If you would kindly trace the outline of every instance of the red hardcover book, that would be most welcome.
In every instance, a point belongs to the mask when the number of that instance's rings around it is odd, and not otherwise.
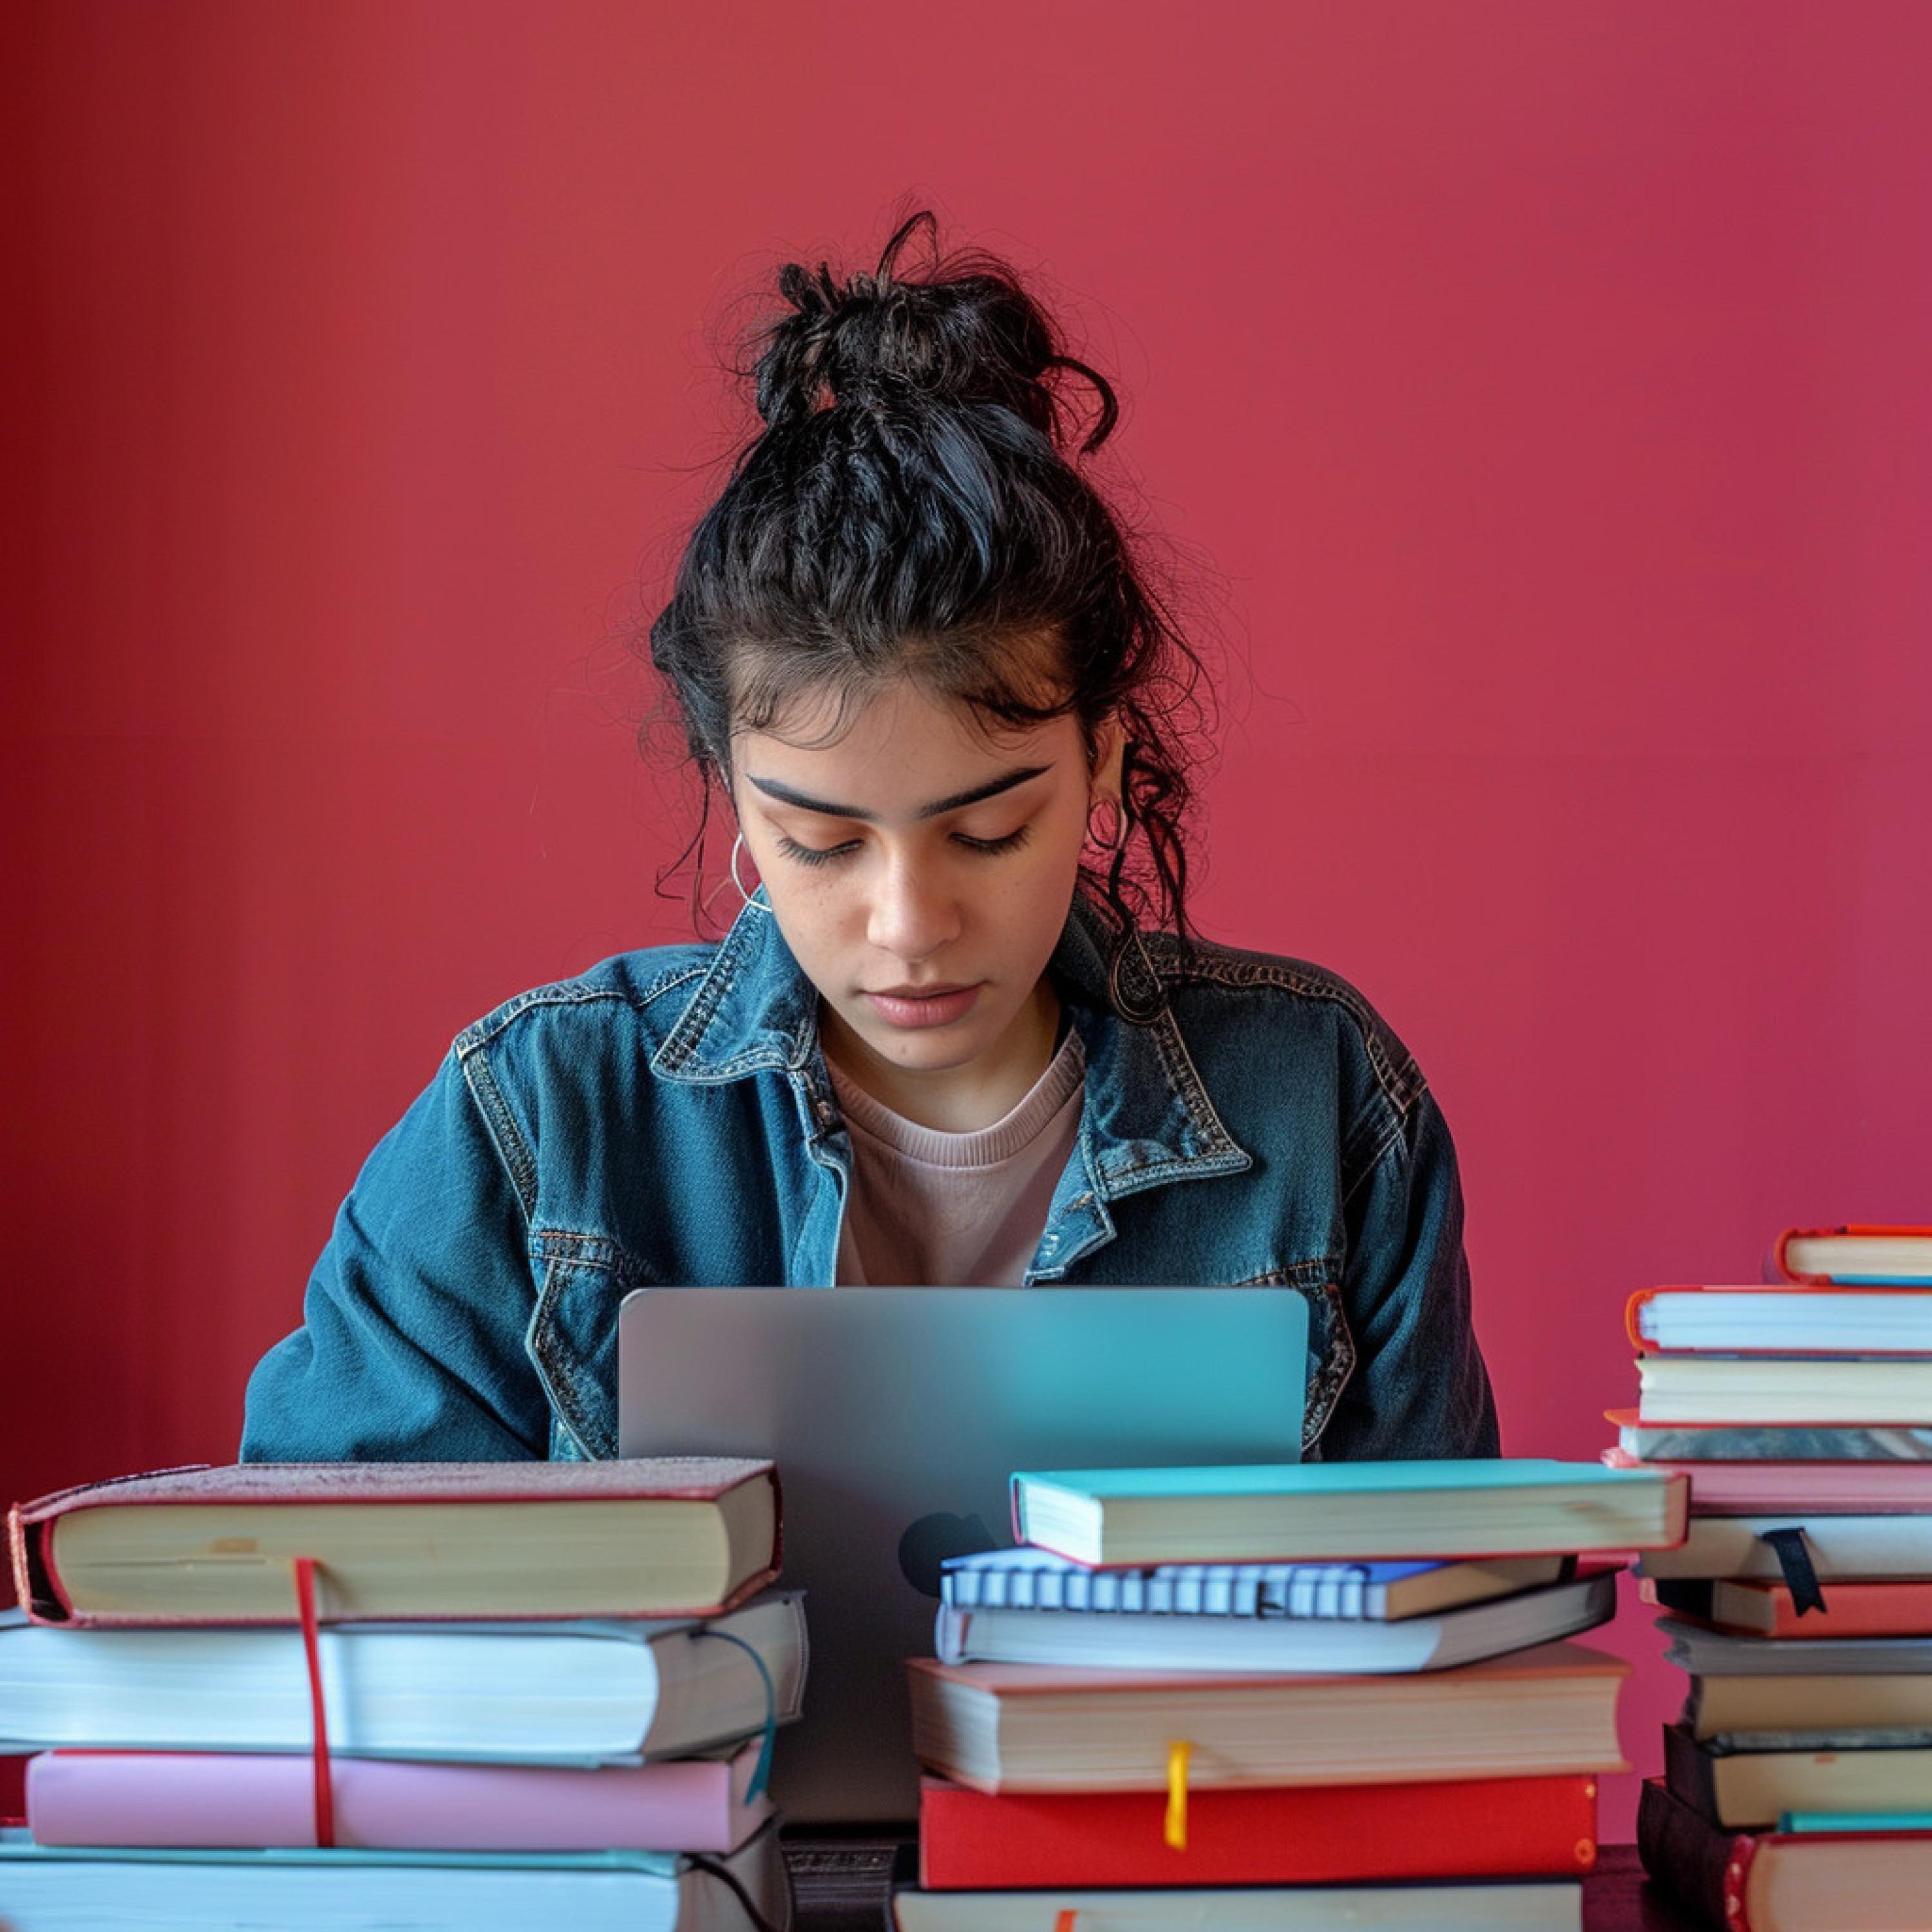
[[[1932,1583],[1924,1581],[1834,1581],[1824,1590],[1825,1606],[1798,1614],[1790,1588],[1765,1580],[1641,1579],[1640,1600],[1678,1616],[1690,1616],[1718,1628],[1778,1640],[1913,1637],[1932,1635]]]
[[[1724,1932],[1818,1932],[1818,1928],[1907,1927],[1925,1924],[1925,1900],[1932,1893],[1932,1833],[1916,1831],[1784,1833],[1771,1831],[1736,1831],[1714,1822],[1653,1777],[1642,1788],[1637,1822],[1637,1846],[1645,1870],[1656,1883],[1699,1912],[1707,1924]]]
[[[992,1796],[938,1778],[921,1780],[920,1884],[927,1889],[1051,1888],[1344,1883],[1467,1876],[1579,1876],[1595,1863],[1597,1780],[1571,1775],[1388,1785],[1215,1789],[1189,1795],[1184,1850],[1171,1849],[1163,1837],[1167,1798],[1154,1792]]]
[[[1778,1236],[1771,1259],[1778,1274],[1786,1280],[1814,1285],[1932,1282],[1932,1224],[1846,1224],[1836,1226],[1786,1228]],[[1837,1258],[1828,1268],[1816,1264],[1821,1253]]]
[[[779,1573],[781,1513],[776,1467],[762,1460],[669,1456],[575,1462],[259,1463],[190,1466],[77,1486],[12,1508],[8,1522],[17,1595],[33,1622],[78,1625],[295,1624],[302,1618],[293,1578],[301,1558],[313,1562],[318,1620],[716,1616],[754,1594]]]

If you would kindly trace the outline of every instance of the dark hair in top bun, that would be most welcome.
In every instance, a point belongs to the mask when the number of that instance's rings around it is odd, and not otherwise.
[[[704,784],[704,808],[693,844],[700,869],[712,781],[728,784],[734,730],[766,730],[800,697],[833,699],[834,730],[888,681],[909,674],[932,694],[962,701],[990,728],[1075,715],[1093,759],[1102,722],[1118,715],[1126,736],[1122,785],[1128,838],[1082,865],[1082,877],[1124,927],[1152,923],[1188,937],[1182,821],[1190,806],[1189,726],[1200,722],[1201,661],[1148,586],[1113,510],[1075,463],[1104,444],[1119,418],[1114,390],[1096,370],[1063,352],[1055,326],[1004,262],[978,250],[955,253],[917,280],[898,276],[895,264],[910,236],[934,218],[923,210],[901,224],[869,274],[784,266],[778,284],[790,308],[751,338],[760,433],[737,454],[725,486],[698,523],[679,562],[671,598],[648,626],[650,658],[668,682]],[[1098,416],[1070,458],[1064,378],[1091,385]]]

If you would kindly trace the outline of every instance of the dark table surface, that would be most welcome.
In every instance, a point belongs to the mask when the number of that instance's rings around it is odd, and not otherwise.
[[[824,1856],[806,1844],[788,1846],[796,1895],[796,1932],[882,1932],[892,1846],[884,1840],[862,1846],[855,1843]],[[1583,1932],[1709,1932],[1702,1921],[1688,1913],[1646,1880],[1633,1844],[1601,1846],[1596,1868],[1584,1881]]]
[[[1584,1882],[1584,1932],[1708,1932],[1704,1922],[1646,1879],[1634,1844],[1601,1846],[1596,1869]]]

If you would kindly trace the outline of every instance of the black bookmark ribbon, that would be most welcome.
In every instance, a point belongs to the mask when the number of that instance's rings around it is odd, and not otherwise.
[[[1778,1559],[1784,1583],[1791,1593],[1796,1615],[1800,1616],[1814,1609],[1823,1612],[1826,1604],[1806,1544],[1804,1531],[1800,1525],[1760,1531],[1760,1539],[1772,1547]]]

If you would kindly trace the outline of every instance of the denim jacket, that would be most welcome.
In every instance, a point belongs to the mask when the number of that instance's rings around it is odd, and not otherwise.
[[[854,1156],[818,1042],[817,998],[763,904],[762,889],[721,942],[636,950],[514,998],[460,1032],[428,1086],[371,1152],[339,1211],[305,1295],[303,1325],[269,1348],[249,1378],[241,1454],[243,1460],[584,1459],[616,1455],[616,1315],[622,1296],[640,1285],[831,1285]],[[1078,1142],[1058,1181],[1024,1284],[1278,1284],[1310,1302],[1304,1453],[1330,1459],[1496,1454],[1498,1420],[1472,1322],[1457,1162],[1446,1124],[1413,1058],[1359,992],[1332,971],[1288,958],[1117,930],[1080,892],[1048,969],[1086,1053]]]

